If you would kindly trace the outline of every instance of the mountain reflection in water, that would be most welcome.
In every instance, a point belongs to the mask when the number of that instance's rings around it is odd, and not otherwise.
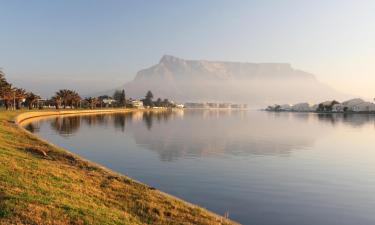
[[[337,126],[341,125],[359,127],[372,123],[375,127],[375,115],[371,114],[320,114],[298,113],[284,113],[264,112],[262,116],[253,117],[246,111],[214,110],[187,110],[185,111],[145,112],[138,112],[74,116],[61,116],[50,120],[50,127],[62,136],[70,136],[75,134],[82,125],[89,126],[112,127],[123,132],[131,132],[134,136],[136,143],[158,153],[162,161],[170,161],[186,157],[218,156],[227,154],[236,155],[252,154],[257,155],[273,155],[286,156],[296,149],[305,149],[311,147],[318,136],[323,136],[328,130],[323,126]],[[26,128],[31,131],[37,133],[41,123],[46,122],[42,120],[27,125]],[[305,127],[306,123],[315,124],[320,122],[322,126]],[[143,121],[144,126],[138,126],[138,121]],[[169,123],[171,119],[174,123]]]

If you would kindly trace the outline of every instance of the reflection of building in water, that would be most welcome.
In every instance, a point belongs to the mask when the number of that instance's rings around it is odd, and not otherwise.
[[[310,129],[302,134],[300,131],[306,121],[300,120],[289,121],[282,118],[275,118],[271,121],[265,113],[260,118],[244,115],[245,111],[234,111],[229,114],[224,111],[186,111],[183,120],[177,120],[172,117],[171,122],[161,123],[153,123],[151,131],[141,126],[136,126],[132,127],[131,132],[133,132],[136,143],[158,153],[161,159],[167,161],[176,160],[180,158],[223,156],[224,155],[270,155],[287,156],[294,150],[299,150],[311,147],[314,143],[317,137],[324,134],[326,130]]]
[[[144,127],[138,126],[132,127],[132,131],[137,144],[145,146],[150,150],[157,152],[162,160],[170,161],[181,158],[221,156],[226,154],[233,155],[266,155],[287,156],[294,151],[308,149],[314,145],[316,139],[323,136],[332,131],[331,126],[321,126],[338,123],[351,126],[375,125],[375,115],[347,114],[349,115],[336,114],[278,113],[261,113],[254,116],[250,115],[245,111],[238,111],[193,110],[185,112],[183,120],[176,120],[172,118],[170,123],[152,123],[153,129],[146,131]]]
[[[172,110],[177,117],[183,118],[184,114],[184,110],[178,109],[172,109]]]
[[[351,114],[339,114],[325,113],[327,114],[321,113],[323,114],[317,114],[315,118],[321,122],[328,122],[333,125],[342,124],[348,125],[354,127],[360,127],[366,125],[371,125],[375,126],[375,114],[366,114],[368,113],[358,114],[355,113]]]
[[[133,112],[132,115],[132,120],[134,121],[138,121],[142,120],[143,116],[143,112],[137,111],[135,112]]]
[[[338,124],[347,126],[358,127],[367,125],[375,126],[375,115],[371,114],[323,114],[258,112],[221,110],[190,110],[184,111],[172,110],[165,112],[138,112],[121,114],[57,117],[49,120],[52,128],[64,136],[72,134],[78,130],[80,125],[85,124],[89,126],[105,126],[111,125],[124,131],[126,126],[127,132],[132,132],[136,143],[150,150],[157,152],[162,160],[175,160],[180,158],[205,156],[209,157],[221,155],[266,155],[287,156],[295,151],[309,148],[314,145],[315,140],[333,130],[332,125]],[[25,127],[32,132],[37,132],[39,121],[35,121]],[[135,122],[127,123],[128,119]]]

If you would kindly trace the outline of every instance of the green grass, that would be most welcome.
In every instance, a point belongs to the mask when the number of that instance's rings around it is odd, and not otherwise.
[[[190,204],[170,196],[141,183],[84,160],[64,150],[44,142],[18,127],[12,120],[23,111],[0,111],[0,224],[98,224],[102,225],[109,224],[234,224],[234,223],[204,209]]]

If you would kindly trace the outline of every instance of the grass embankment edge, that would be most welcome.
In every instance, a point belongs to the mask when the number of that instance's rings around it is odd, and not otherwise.
[[[126,109],[119,110],[109,109],[108,110],[46,111],[0,112],[0,224],[237,224],[198,206],[191,204],[144,184],[112,171],[98,164],[91,162],[53,144],[41,139],[27,131],[20,125],[31,119],[37,119],[47,116],[95,114],[123,112],[131,112],[136,110]]]

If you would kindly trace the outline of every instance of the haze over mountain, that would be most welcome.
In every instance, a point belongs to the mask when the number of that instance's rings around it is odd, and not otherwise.
[[[310,73],[295,69],[290,64],[284,63],[253,63],[227,62],[200,60],[187,60],[168,55],[164,55],[161,59],[158,64],[142,70],[138,72],[134,80],[128,83],[124,86],[128,96],[140,98],[150,89],[156,97],[169,98],[182,102],[193,101],[211,101],[228,102],[249,103],[255,105],[260,105],[276,103],[293,103],[301,101],[308,101],[315,102],[334,98],[339,100],[348,97],[321,83]]]

